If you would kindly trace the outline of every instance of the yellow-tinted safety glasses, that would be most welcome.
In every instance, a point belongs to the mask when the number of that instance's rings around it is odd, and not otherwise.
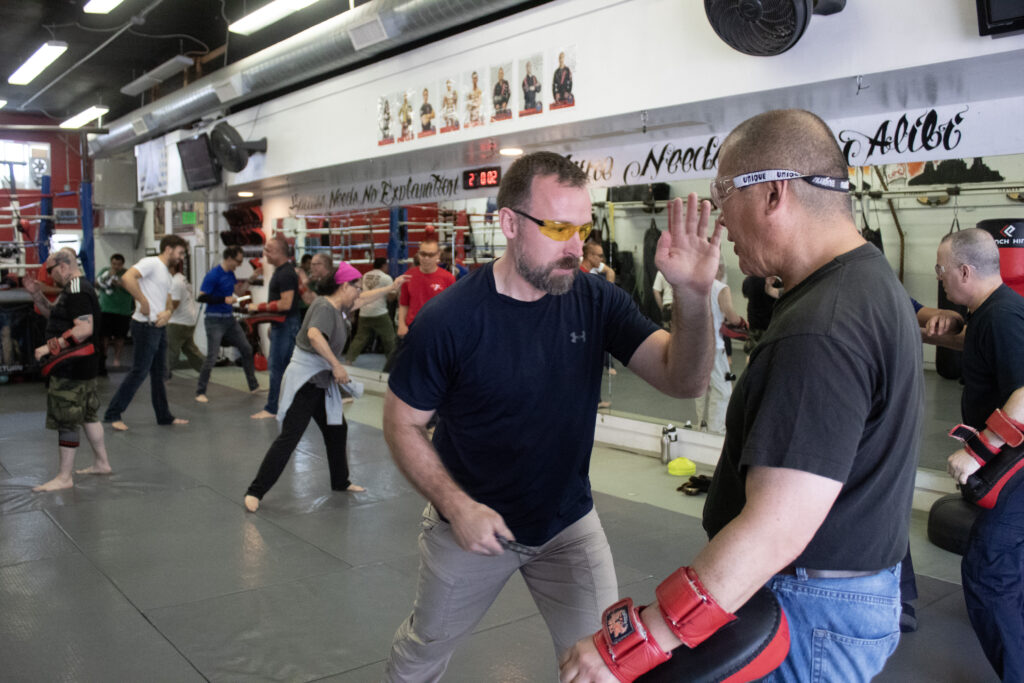
[[[538,225],[541,233],[552,240],[559,241],[567,241],[571,239],[574,234],[578,233],[581,241],[585,241],[589,235],[593,226],[592,222],[580,225],[576,225],[565,222],[549,220],[541,220],[514,208],[508,207],[515,213],[533,222]]]

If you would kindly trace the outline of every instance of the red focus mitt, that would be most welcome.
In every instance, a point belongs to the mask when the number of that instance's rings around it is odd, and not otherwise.
[[[61,352],[48,356],[46,361],[41,368],[41,373],[43,377],[47,377],[57,365],[72,358],[87,357],[95,354],[95,346],[91,343],[71,347]]]
[[[736,619],[734,615],[725,611],[704,587],[695,571],[690,567],[682,567],[674,572],[657,587],[656,594],[660,608],[670,629],[686,646],[693,648],[703,642],[721,628]]]
[[[949,436],[961,441],[964,450],[976,460],[979,465],[984,465],[999,453],[999,449],[991,444],[983,434],[972,427],[963,424],[959,424],[949,431]]]
[[[624,598],[605,610],[602,617],[602,628],[593,635],[593,642],[598,652],[609,669],[616,678],[624,683],[632,683],[635,679],[671,658],[671,654],[663,651],[643,622],[631,598]]]

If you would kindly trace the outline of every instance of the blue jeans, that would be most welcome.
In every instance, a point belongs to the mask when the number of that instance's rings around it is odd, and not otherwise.
[[[851,683],[870,680],[882,670],[888,658],[895,650],[899,641],[900,589],[900,564],[864,577],[837,579],[807,578],[803,569],[797,569],[797,576],[777,575],[768,583],[784,610],[789,624],[791,643],[789,653],[780,668],[762,680],[776,682],[837,682]]]
[[[270,347],[268,361],[268,367],[270,379],[268,399],[264,408],[268,413],[277,414],[279,394],[282,377],[291,357],[294,348],[296,336],[301,326],[302,319],[300,315],[288,315],[283,323],[277,324],[272,322],[269,334]]]
[[[120,421],[124,412],[148,374],[150,378],[152,403],[158,424],[165,425],[170,424],[175,420],[169,409],[165,386],[167,346],[166,328],[155,326],[149,323],[142,323],[132,319],[130,328],[133,341],[133,362],[131,370],[121,384],[108,406],[103,418],[104,422]]]
[[[252,348],[238,322],[230,315],[207,315],[204,320],[204,324],[208,350],[200,372],[197,385],[196,394],[201,395],[206,393],[211,372],[217,361],[219,350],[222,345],[233,346],[240,352],[246,377],[250,391],[257,389],[258,385],[254,369]]]
[[[983,511],[974,522],[962,562],[962,582],[968,615],[985,654],[1000,679],[1006,681],[1024,681],[1024,475],[1018,474],[1003,489],[994,508]]]

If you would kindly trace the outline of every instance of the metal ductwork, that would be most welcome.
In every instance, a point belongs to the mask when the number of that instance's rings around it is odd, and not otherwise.
[[[217,111],[366,60],[517,7],[538,4],[521,0],[376,0],[350,10],[207,76],[182,89],[107,125],[109,132],[89,141],[89,151],[95,157],[109,156]]]

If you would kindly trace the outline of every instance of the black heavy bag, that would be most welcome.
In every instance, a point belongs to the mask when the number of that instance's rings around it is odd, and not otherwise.
[[[961,352],[943,347],[936,347],[935,365],[937,373],[943,378],[955,380],[961,377],[962,367]],[[948,298],[942,283],[938,281],[938,308],[954,310],[965,317],[967,311],[966,307],[952,303]],[[960,230],[959,219],[955,216],[948,234]]]

